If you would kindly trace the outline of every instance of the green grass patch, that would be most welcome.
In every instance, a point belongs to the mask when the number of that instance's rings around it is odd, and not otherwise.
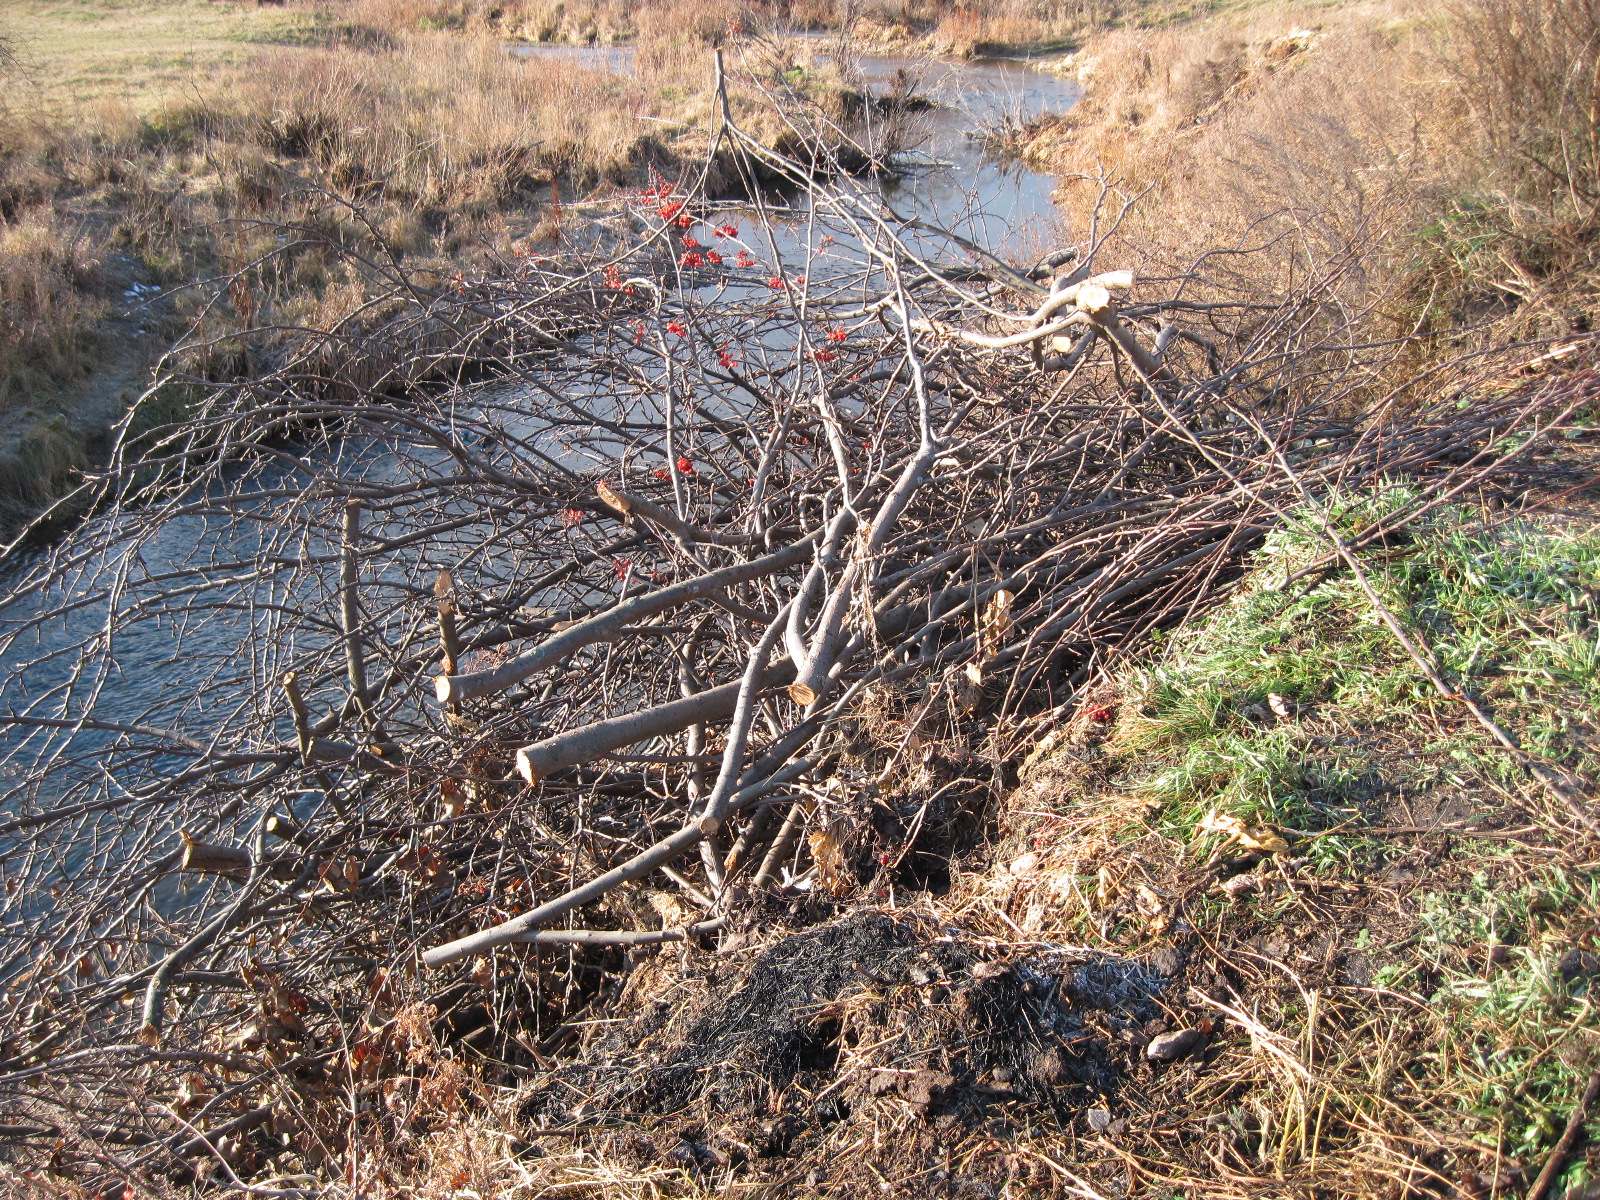
[[[1443,1031],[1437,1059],[1448,1072],[1448,1087],[1487,1145],[1498,1144],[1515,1157],[1531,1160],[1560,1136],[1570,1107],[1584,1086],[1600,1046],[1595,1005],[1594,940],[1600,925],[1600,878],[1554,867],[1526,871],[1506,850],[1490,850],[1485,856],[1497,861],[1476,874],[1467,890],[1424,895],[1420,912],[1423,930],[1414,981],[1395,981],[1425,993]],[[1581,1160],[1566,1172],[1567,1185],[1587,1182],[1589,1173]],[[1417,988],[1417,982],[1432,979],[1433,989]]]
[[[1386,628],[1356,581],[1342,569],[1310,587],[1281,586],[1290,571],[1325,552],[1310,520],[1294,520],[1270,541],[1242,595],[1223,612],[1168,641],[1163,658],[1142,678],[1141,702],[1118,731],[1117,748],[1144,764],[1134,785],[1162,805],[1162,820],[1172,833],[1187,833],[1214,808],[1253,821],[1323,830],[1358,817],[1380,764],[1373,739],[1404,742],[1409,782],[1511,783],[1516,766],[1474,728],[1417,739],[1452,708],[1438,698]],[[1430,643],[1447,676],[1489,702],[1529,751],[1580,771],[1593,763],[1587,735],[1600,725],[1600,534],[1557,532],[1517,523],[1488,527],[1462,509],[1446,509],[1361,557],[1386,606]],[[1383,495],[1335,505],[1335,523],[1347,533],[1413,498],[1398,487]],[[1292,711],[1287,720],[1273,711],[1274,702]]]

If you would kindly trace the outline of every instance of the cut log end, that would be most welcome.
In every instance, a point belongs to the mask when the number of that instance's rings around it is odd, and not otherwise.
[[[441,704],[447,704],[455,702],[460,698],[455,695],[454,676],[447,674],[435,676],[434,684],[436,699]]]
[[[531,785],[538,782],[538,775],[527,752],[527,748],[518,749],[516,757],[516,771],[527,784]]]
[[[180,865],[182,869],[208,873],[234,875],[248,875],[251,864],[251,856],[247,851],[233,847],[208,844],[194,840],[187,832],[181,832],[184,847]]]
[[[618,493],[610,487],[608,481],[602,480],[597,485],[597,492],[602,501],[614,510],[625,517],[631,516],[632,510],[632,505],[629,498]]]
[[[794,702],[802,706],[809,706],[817,700],[817,693],[813,688],[802,682],[798,681],[788,686],[787,693]]]
[[[1085,312],[1096,313],[1104,311],[1110,304],[1110,296],[1106,287],[1093,283],[1086,283],[1080,287],[1077,296],[1077,307]]]

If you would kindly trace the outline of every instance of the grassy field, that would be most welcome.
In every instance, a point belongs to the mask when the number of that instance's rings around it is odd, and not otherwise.
[[[21,60],[22,97],[64,114],[86,104],[123,103],[141,112],[204,89],[228,69],[243,65],[265,45],[310,45],[328,36],[329,22],[314,9],[250,4],[221,0],[151,0],[123,3],[112,0],[60,0],[54,3],[20,0],[0,9],[0,30]]]

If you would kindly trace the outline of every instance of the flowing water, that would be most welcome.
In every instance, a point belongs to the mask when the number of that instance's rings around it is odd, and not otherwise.
[[[934,107],[913,119],[922,138],[914,153],[905,156],[904,173],[883,183],[886,198],[902,211],[916,213],[1021,263],[1065,243],[1062,215],[1050,198],[1057,180],[990,153],[985,133],[1022,125],[1042,115],[1067,112],[1083,94],[1078,84],[1048,69],[1048,62],[1014,58],[987,58],[951,61],[928,57],[884,54],[855,56],[851,68],[874,94],[883,95],[909,84],[912,92],[933,102]],[[592,69],[627,75],[632,69],[632,53],[625,47],[579,47],[559,45],[522,45],[514,52],[538,60],[574,62]],[[837,37],[808,37],[819,57],[830,58],[838,44]]]
[[[197,737],[272,676],[243,649],[249,641],[273,643],[280,659],[292,658],[297,639],[327,637],[327,632],[297,630],[277,614],[280,597],[264,584],[221,615],[213,610],[198,625],[178,602],[157,618],[123,622],[115,634],[106,633],[108,605],[122,603],[113,594],[96,599],[120,553],[137,554],[136,574],[145,578],[201,566],[208,575],[223,579],[272,539],[274,554],[324,555],[329,548],[287,537],[279,530],[228,511],[227,502],[176,520],[129,552],[113,544],[73,580],[60,583],[55,602],[79,588],[90,601],[72,617],[29,632],[26,644],[14,643],[0,668],[0,710],[18,711],[48,695],[44,710],[63,715],[92,709],[99,720],[177,728]],[[1069,108],[1079,97],[1076,85],[1024,60],[946,62],[871,55],[859,60],[860,77],[877,92],[902,87],[908,79],[938,106],[919,116],[926,137],[899,177],[882,182],[886,197],[897,210],[923,216],[1023,263],[1064,242],[1062,219],[1050,198],[1054,180],[987,155],[982,131]],[[73,773],[82,789],[116,787],[94,753],[118,736],[107,731],[33,732],[0,729],[0,750],[15,750],[22,738],[83,765]],[[346,477],[385,478],[397,471],[387,448],[348,438],[318,468]],[[531,58],[574,58],[589,66],[622,73],[632,69],[627,50],[519,46]],[[21,796],[0,763],[0,814],[52,802],[57,796]],[[29,595],[0,608],[0,635],[30,620],[40,601]],[[0,593],[15,585],[27,563],[0,572]],[[803,242],[804,209],[795,208],[791,247]],[[273,487],[273,469],[253,474],[252,487],[263,490]],[[94,653],[80,658],[78,646],[99,639]],[[221,502],[227,485],[218,483],[210,497]],[[93,659],[98,670],[85,675],[84,663]],[[298,472],[282,469],[285,485]]]

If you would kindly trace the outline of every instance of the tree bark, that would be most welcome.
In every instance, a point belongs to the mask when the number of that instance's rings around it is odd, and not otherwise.
[[[693,725],[721,719],[734,714],[742,681],[735,681],[692,696],[563,732],[517,750],[516,768],[526,782],[534,783],[566,768],[587,762],[634,743],[683,731]],[[761,685],[765,687],[785,686],[793,676],[792,664],[784,663],[765,674]]]
[[[458,702],[497,693],[562,660],[587,645],[612,639],[626,626],[736,584],[767,576],[804,562],[812,553],[812,537],[747,563],[736,564],[632,599],[564,630],[519,657],[490,670],[457,676],[441,675],[435,678],[435,694],[440,703]]]

